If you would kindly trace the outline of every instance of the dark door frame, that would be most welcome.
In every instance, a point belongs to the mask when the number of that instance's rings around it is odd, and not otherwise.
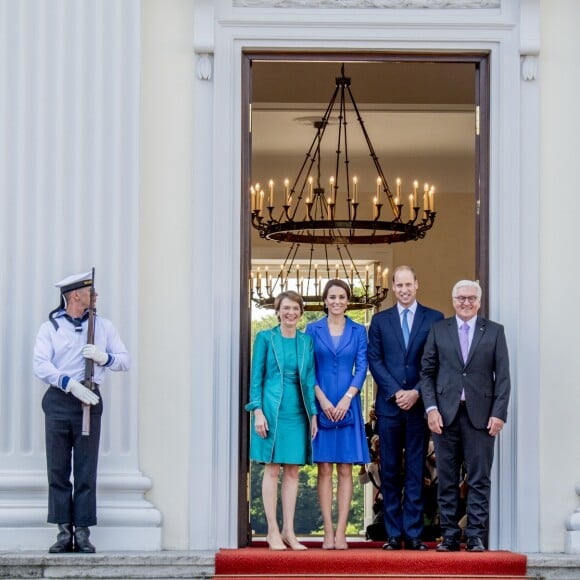
[[[247,50],[242,53],[241,71],[242,75],[242,92],[241,97],[242,117],[241,180],[240,189],[241,201],[240,278],[240,357],[239,362],[240,400],[239,419],[240,431],[238,453],[238,547],[251,545],[249,461],[249,415],[243,408],[248,399],[250,370],[251,314],[248,283],[251,261],[249,189],[251,182],[251,155],[252,147],[251,124],[252,64],[253,60],[313,62],[319,61],[382,62],[396,61],[404,62],[473,63],[475,67],[475,95],[476,117],[475,146],[475,264],[474,279],[478,280],[483,289],[481,314],[485,316],[488,310],[489,256],[489,156],[490,96],[489,52],[439,53],[350,52]]]

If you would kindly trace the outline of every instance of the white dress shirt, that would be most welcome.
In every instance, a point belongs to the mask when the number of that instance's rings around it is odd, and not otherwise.
[[[409,331],[411,331],[413,322],[417,307],[418,306],[417,301],[414,301],[412,305],[408,307],[407,320]],[[403,313],[406,308],[401,305],[397,302],[397,306],[400,320],[401,328],[403,323]]]

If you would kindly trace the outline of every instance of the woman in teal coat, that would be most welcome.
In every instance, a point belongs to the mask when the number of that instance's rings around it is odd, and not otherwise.
[[[307,549],[296,538],[294,530],[294,516],[298,486],[299,466],[312,463],[312,440],[317,434],[317,413],[314,390],[316,382],[314,368],[313,343],[310,337],[297,330],[296,326],[303,312],[303,301],[299,294],[292,291],[285,291],[276,298],[274,306],[280,324],[272,329],[258,332],[254,344],[250,390],[250,400],[245,409],[252,412],[250,447],[250,459],[265,464],[262,486],[262,495],[268,528],[267,541],[271,549],[284,550],[287,546],[295,550]],[[280,469],[283,464],[281,499],[282,503],[283,526],[281,533],[276,518],[277,492]]]

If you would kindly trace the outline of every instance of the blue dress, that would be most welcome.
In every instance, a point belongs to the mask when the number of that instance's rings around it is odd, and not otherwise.
[[[367,336],[365,327],[347,318],[344,331],[336,347],[328,328],[327,317],[306,326],[306,333],[312,337],[314,345],[315,368],[317,384],[334,406],[337,404],[351,386],[356,387],[360,392],[352,399],[350,407],[354,419],[352,424],[328,429],[320,428],[316,437],[313,441],[313,461],[318,462],[361,464],[369,463],[370,459],[364,427],[360,395],[367,373]],[[318,401],[316,401],[319,417],[322,413]]]

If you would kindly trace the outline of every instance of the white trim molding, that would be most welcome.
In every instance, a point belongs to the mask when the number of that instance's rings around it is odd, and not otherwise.
[[[314,9],[318,8],[339,9],[415,9],[495,9],[500,7],[502,0],[234,0],[233,5],[237,7],[254,8],[265,8],[269,7],[280,8],[303,8]]]
[[[524,91],[520,65],[521,49],[520,18],[526,19],[528,31],[538,26],[537,2],[501,2],[501,10],[465,10],[379,11],[367,7],[355,10],[294,10],[290,13],[274,10],[247,10],[221,0],[216,3],[214,91],[212,118],[204,127],[209,133],[197,137],[211,143],[220,160],[207,186],[226,226],[208,238],[209,262],[213,264],[215,288],[239,287],[239,236],[240,196],[231,193],[239,191],[241,180],[241,56],[245,49],[317,51],[490,52],[490,316],[505,325],[510,349],[513,383],[513,402],[508,423],[499,441],[493,487],[490,539],[490,547],[534,552],[538,550],[539,500],[538,477],[540,460],[534,454],[518,452],[523,445],[536,449],[539,388],[538,359],[530,359],[529,353],[538,351],[539,338],[538,321],[539,301],[537,289],[539,254],[537,239],[539,183],[527,176],[536,176],[539,150],[537,83],[528,83],[529,89]],[[240,405],[236,370],[238,366],[239,295],[229,293],[234,302],[225,309],[221,293],[216,291],[214,307],[219,314],[219,328],[221,337],[231,337],[213,346],[213,360],[231,364],[230,371],[214,384],[221,418],[216,438],[219,479],[215,483],[217,508],[214,513],[217,546],[236,546],[237,453],[239,440],[235,421]],[[198,521],[198,507],[192,506],[191,521]],[[521,383],[525,386],[526,397],[518,396]],[[525,260],[520,249],[526,244]],[[308,4],[320,8],[321,2]],[[522,181],[526,184],[524,200]]]

